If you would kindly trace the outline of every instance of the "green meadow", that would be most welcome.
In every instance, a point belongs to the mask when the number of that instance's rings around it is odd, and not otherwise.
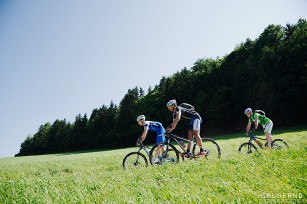
[[[149,166],[145,168],[133,169],[124,171],[122,167],[122,160],[127,153],[137,150],[137,147],[115,150],[80,153],[43,155],[0,159],[0,203],[307,203],[307,161],[306,157],[307,147],[307,127],[294,129],[282,130],[276,132],[273,138],[282,138],[288,142],[290,149],[285,151],[275,151],[261,150],[257,153],[250,155],[238,154],[238,148],[241,143],[248,141],[248,138],[238,134],[217,137],[213,137],[218,143],[222,151],[221,159],[202,159],[181,161],[177,164],[166,164],[159,166]]]

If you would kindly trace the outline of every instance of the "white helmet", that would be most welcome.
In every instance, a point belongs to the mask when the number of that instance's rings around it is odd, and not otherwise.
[[[143,115],[139,115],[136,120],[138,121],[143,120],[145,120],[145,116]]]
[[[177,105],[177,103],[175,99],[172,99],[174,100],[169,100],[171,101],[167,102],[167,107],[173,105]]]
[[[245,115],[252,112],[252,109],[251,108],[247,108],[244,112]]]

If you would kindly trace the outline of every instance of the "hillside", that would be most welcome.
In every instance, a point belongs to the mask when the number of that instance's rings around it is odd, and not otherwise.
[[[273,138],[283,138],[291,145],[289,151],[275,151],[269,152],[264,150],[252,155],[243,155],[238,153],[239,145],[248,140],[244,136],[235,134],[217,137],[216,139],[222,150],[222,157],[218,160],[190,160],[173,165],[172,164],[124,171],[121,164],[124,157],[129,151],[136,151],[137,147],[116,150],[82,153],[78,152],[67,154],[57,154],[0,159],[0,203],[160,203],[260,203],[306,203],[307,189],[306,174],[307,127],[294,129],[284,129],[277,131]]]

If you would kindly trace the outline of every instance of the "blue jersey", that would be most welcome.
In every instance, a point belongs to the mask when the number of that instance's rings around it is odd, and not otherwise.
[[[144,121],[144,129],[147,128],[148,128],[148,130],[156,132],[157,136],[156,140],[156,144],[163,143],[165,140],[164,133],[165,135],[165,130],[161,123],[160,122],[148,121]]]
[[[144,121],[144,128],[147,127],[148,127],[148,130],[156,132],[160,132],[165,131],[165,130],[161,123],[160,122],[148,121]]]

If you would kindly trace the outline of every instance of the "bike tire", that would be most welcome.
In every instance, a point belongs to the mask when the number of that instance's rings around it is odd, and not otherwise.
[[[241,153],[245,153],[249,154],[253,153],[254,150],[254,152],[258,151],[256,146],[253,144],[249,142],[247,142],[242,144],[241,144],[238,151]]]
[[[275,139],[274,141],[273,139],[271,146],[273,150],[285,150],[289,149],[289,146],[287,142],[282,139]]]
[[[129,169],[135,168],[146,167],[148,166],[148,161],[144,155],[142,153],[138,152],[130,152],[124,157],[122,165],[124,170]]]
[[[216,158],[220,158],[221,156],[221,150],[219,146],[216,141],[210,138],[203,137],[205,138],[201,138],[204,150],[208,151],[209,149],[209,153],[207,157],[206,155],[207,160],[209,158],[211,159]],[[196,156],[199,151],[200,153],[200,149],[198,145],[196,144],[193,145],[192,154],[194,156]]]
[[[170,144],[164,144],[165,152],[159,151],[158,155],[159,161],[158,163],[153,163],[153,159],[156,155],[156,148],[161,144],[158,144],[154,145],[150,151],[149,159],[151,164],[154,165],[160,165],[164,163],[178,163],[179,161],[179,153],[178,151],[173,144],[169,143]]]

